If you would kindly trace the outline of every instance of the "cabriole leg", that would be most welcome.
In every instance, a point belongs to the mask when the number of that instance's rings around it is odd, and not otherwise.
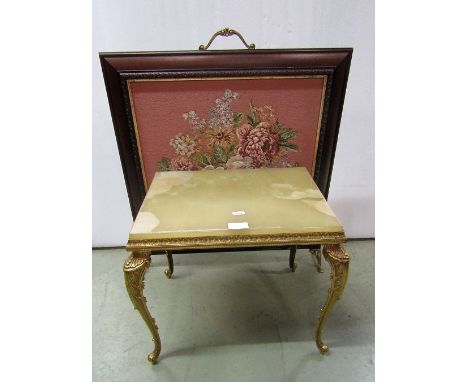
[[[174,269],[172,254],[172,251],[165,251],[167,257],[169,269],[168,267],[164,272],[164,273],[169,280],[172,276]]]
[[[331,271],[330,277],[331,285],[328,291],[328,298],[319,315],[316,331],[316,343],[318,348],[321,353],[324,353],[328,351],[328,346],[322,342],[322,331],[326,320],[334,304],[340,297],[345,287],[348,275],[349,263],[350,259],[348,255],[341,245],[325,245],[323,248],[323,255],[330,265]]]
[[[151,260],[151,252],[133,252],[124,263],[123,269],[127,291],[135,309],[138,310],[143,319],[147,325],[153,337],[154,346],[154,350],[148,355],[148,359],[151,363],[155,364],[158,357],[161,351],[161,342],[158,332],[158,328],[147,307],[146,300],[143,294],[144,284],[144,277],[146,272],[149,267]]]

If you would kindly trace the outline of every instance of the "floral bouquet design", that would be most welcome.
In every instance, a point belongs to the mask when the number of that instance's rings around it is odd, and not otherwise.
[[[232,104],[239,99],[239,94],[227,89],[222,98],[216,99],[213,107],[209,109],[209,119],[201,118],[193,110],[182,115],[189,125],[191,129],[189,133],[179,133],[168,142],[177,156],[171,159],[164,157],[158,162],[159,171],[181,170],[259,168],[264,167],[290,167],[298,165],[287,161],[288,152],[295,152],[299,151],[298,145],[293,141],[298,131],[281,125],[275,112],[271,106],[267,105],[259,107],[255,106],[251,99],[248,113],[232,110]]]

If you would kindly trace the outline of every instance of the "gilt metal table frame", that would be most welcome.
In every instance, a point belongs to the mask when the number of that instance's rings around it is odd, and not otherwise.
[[[309,248],[313,245],[322,245],[322,252],[324,257],[330,265],[330,285],[326,302],[319,312],[315,333],[316,344],[321,354],[328,352],[328,347],[322,340],[322,333],[326,321],[333,306],[341,296],[347,282],[350,257],[341,245],[346,240],[343,232],[321,232],[304,234],[235,236],[176,239],[166,239],[128,240],[127,251],[132,252],[125,262],[123,268],[126,287],[134,307],[140,314],[151,332],[154,345],[153,351],[147,356],[150,363],[155,364],[161,352],[161,342],[157,325],[147,306],[147,301],[143,293],[145,274],[151,264],[151,256],[157,252],[163,252],[168,256],[169,268],[165,270],[166,277],[171,278],[173,271],[172,253],[175,251],[180,252],[191,252],[215,250],[219,251],[247,249],[254,250],[265,248],[291,248],[290,259],[290,267],[293,272],[296,268],[294,257],[297,248]],[[319,273],[321,269],[318,262]]]

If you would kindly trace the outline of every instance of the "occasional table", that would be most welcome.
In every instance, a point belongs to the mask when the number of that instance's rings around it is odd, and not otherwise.
[[[155,363],[161,351],[161,343],[156,323],[149,311],[143,294],[145,273],[149,267],[152,253],[163,252],[168,256],[169,268],[164,272],[169,279],[174,272],[172,253],[179,251],[194,251],[238,249],[273,247],[292,248],[291,255],[296,248],[323,245],[322,252],[331,269],[331,283],[326,301],[319,314],[316,332],[316,344],[322,354],[329,349],[322,341],[321,335],[324,324],[334,304],[340,297],[345,287],[348,275],[349,257],[340,244],[346,240],[343,228],[306,169],[302,167],[288,168],[188,171],[161,172],[156,174],[132,227],[126,249],[131,253],[123,267],[127,291],[134,306],[139,312],[153,335],[154,349],[147,357],[150,362]],[[290,263],[291,271],[295,270],[294,257]]]

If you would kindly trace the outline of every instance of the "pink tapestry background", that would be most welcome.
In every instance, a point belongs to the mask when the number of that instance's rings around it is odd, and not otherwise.
[[[288,160],[307,168],[312,175],[324,84],[324,77],[315,78],[233,79],[205,80],[148,81],[129,82],[130,87],[134,116],[138,132],[147,186],[151,184],[154,174],[159,168],[158,162],[164,157],[173,158],[175,154],[170,142],[178,133],[189,134],[192,130],[188,121],[182,115],[194,109],[199,117],[209,119],[208,111],[213,105],[215,100],[222,97],[227,89],[238,94],[238,98],[232,102],[232,110],[248,114],[250,100],[256,106],[268,105],[273,108],[278,120],[287,128],[297,132],[293,142],[298,148],[297,152],[287,153]]]

